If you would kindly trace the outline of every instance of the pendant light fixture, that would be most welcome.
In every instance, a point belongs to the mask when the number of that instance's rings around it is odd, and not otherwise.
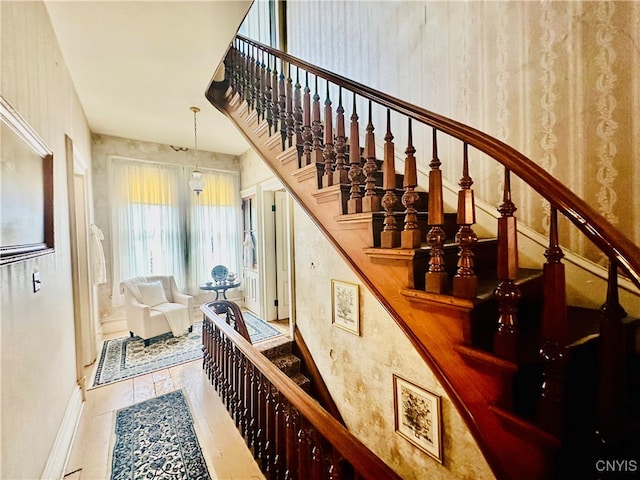
[[[197,114],[201,109],[193,105],[190,109],[193,113],[194,119],[194,146],[195,168],[191,174],[191,178],[189,182],[189,186],[194,193],[198,196],[203,191],[204,183],[202,177],[202,172],[198,168],[198,156],[197,133],[197,122],[196,118]]]

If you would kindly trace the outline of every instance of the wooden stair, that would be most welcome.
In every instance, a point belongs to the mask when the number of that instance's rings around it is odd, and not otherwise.
[[[434,246],[420,241],[411,248],[382,248],[380,239],[386,220],[393,216],[399,231],[411,224],[406,212],[415,207],[415,232],[409,232],[414,238],[427,239],[431,227],[425,206],[432,201],[423,191],[413,197],[404,211],[394,210],[348,213],[355,183],[364,192],[367,186],[361,179],[322,187],[327,164],[320,161],[322,152],[302,153],[311,148],[308,136],[303,149],[295,140],[295,130],[291,124],[293,141],[288,148],[285,128],[268,135],[272,124],[250,107],[260,102],[259,92],[254,92],[249,83],[236,75],[244,60],[237,49],[230,53],[228,72],[237,84],[212,83],[207,95],[212,104],[228,116],[368,288],[385,307],[438,378],[466,422],[498,479],[564,478],[575,461],[584,466],[583,477],[598,476],[591,466],[606,451],[597,447],[596,430],[603,425],[611,426],[615,416],[603,416],[602,405],[615,405],[624,395],[602,400],[597,393],[598,385],[609,381],[595,373],[602,369],[600,351],[612,335],[620,341],[621,361],[628,363],[626,378],[614,373],[611,385],[630,385],[629,396],[638,403],[639,356],[635,348],[639,322],[619,312],[616,294],[609,292],[602,311],[560,306],[567,311],[566,342],[558,356],[545,319],[551,308],[549,280],[559,276],[557,242],[552,233],[545,270],[522,269],[512,262],[513,251],[505,237],[479,239],[473,242],[473,282],[478,282],[471,295],[455,296],[454,277],[460,274],[462,242],[455,239],[463,231],[457,227],[471,225],[469,211],[443,214],[442,266],[449,280],[440,292],[426,291],[426,277]],[[640,250],[623,239],[616,249],[610,248],[608,238],[616,236],[605,232],[592,237],[611,256],[610,290],[617,285],[616,263],[635,266],[628,271],[634,279],[640,268]],[[377,188],[370,190],[384,203],[383,193],[395,190],[397,198],[413,190],[415,171],[404,178],[394,171],[388,186],[376,179]],[[566,408],[558,407],[562,421],[556,432],[557,412],[547,414],[540,401],[550,399],[556,366],[562,365],[561,380]],[[515,233],[515,220],[510,214],[509,170],[505,170],[505,199],[498,231]],[[578,210],[589,212],[594,224],[583,229],[588,235],[603,222],[573,196],[561,189],[553,194],[576,205],[562,211],[568,215]],[[639,444],[636,430],[619,425],[617,453]],[[260,45],[266,51],[331,80],[345,81],[287,55]],[[474,205],[467,172],[467,145],[460,196],[462,205]],[[452,130],[440,117],[420,113],[444,131]],[[367,141],[364,151],[354,145],[350,157],[370,155],[371,142]],[[517,330],[505,323],[511,308],[517,312]],[[526,164],[519,176],[533,178],[533,168]],[[411,127],[405,167],[412,160]],[[371,90],[361,86],[359,91],[373,97]],[[332,137],[325,142],[330,157]],[[638,419],[640,409],[636,409],[629,418]],[[284,102],[281,106],[282,115],[290,111]],[[499,160],[510,168],[510,158]],[[342,137],[339,126],[334,141]],[[547,182],[544,172],[535,173]],[[405,193],[396,190],[402,182]],[[433,172],[440,164],[431,162]]]

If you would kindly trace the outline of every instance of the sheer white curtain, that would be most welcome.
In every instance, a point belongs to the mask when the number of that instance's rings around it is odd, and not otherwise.
[[[203,170],[204,189],[199,197],[191,196],[189,259],[189,285],[195,294],[198,285],[211,280],[211,271],[214,266],[220,264],[225,265],[230,272],[239,273],[241,252],[240,225],[240,210],[239,175],[235,173],[211,172]]]
[[[147,163],[114,159],[111,164],[110,179],[110,196],[112,211],[113,298],[115,304],[121,304],[120,284],[122,280],[136,276],[158,274],[170,274],[175,276],[178,287],[184,287],[186,278],[184,238],[184,215],[181,211],[180,188],[181,172],[176,166]]]

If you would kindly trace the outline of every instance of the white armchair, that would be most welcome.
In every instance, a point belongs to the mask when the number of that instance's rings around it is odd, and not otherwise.
[[[180,292],[172,275],[158,276],[137,277],[123,281],[121,287],[124,294],[127,326],[132,337],[137,336],[145,340],[145,347],[150,344],[150,339],[159,335],[170,332],[177,336],[192,330],[193,320],[193,297]]]

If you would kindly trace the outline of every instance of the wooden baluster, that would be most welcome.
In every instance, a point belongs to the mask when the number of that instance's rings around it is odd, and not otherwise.
[[[203,362],[202,366],[206,373],[209,378],[210,372],[210,351],[211,353],[210,335],[208,329],[208,319],[206,316],[203,320],[202,334],[203,350]]]
[[[374,127],[372,123],[372,102],[369,100],[368,117],[368,123],[366,128],[364,154],[365,163],[363,169],[365,176],[365,192],[362,209],[363,212],[376,212],[380,210],[380,198],[376,195],[375,176],[378,171],[376,160],[375,142]]]
[[[453,293],[455,297],[464,298],[475,298],[477,294],[477,278],[473,269],[474,263],[473,258],[474,254],[473,250],[478,240],[477,236],[471,227],[475,222],[475,212],[474,193],[471,188],[473,181],[469,175],[468,146],[465,142],[464,146],[463,165],[463,174],[459,182],[461,189],[458,194],[457,222],[460,228],[455,237],[457,245],[459,246],[459,254],[458,269],[453,281]]]
[[[274,466],[272,478],[280,479],[284,478],[286,469],[287,441],[287,423],[286,419],[287,413],[285,404],[282,400],[282,396],[278,395],[278,400],[275,407],[275,431],[274,458],[273,462]]]
[[[285,479],[288,480],[305,479],[309,477],[300,476],[298,468],[298,432],[300,420],[298,411],[294,407],[290,406],[287,413],[286,422],[286,475]]]
[[[294,107],[295,135],[295,139],[298,155],[299,167],[302,167],[301,162],[304,145],[303,142],[302,130],[303,120],[303,115],[301,89],[301,85],[299,81],[299,69],[297,66],[296,71],[296,80],[293,97]]]
[[[245,431],[245,423],[244,425],[245,418],[247,386],[248,382],[246,364],[247,360],[244,354],[240,351],[238,351],[238,363],[237,367],[238,381],[237,395],[238,401],[236,412],[236,424],[240,431],[244,437]]]
[[[318,93],[318,78],[316,75],[315,80],[315,89],[313,97],[312,112],[312,127],[313,143],[311,155],[311,163],[318,164],[323,162],[322,152],[323,148],[322,142],[323,128],[321,121],[320,106],[320,97]]]
[[[428,212],[428,224],[430,228],[426,238],[427,243],[430,247],[430,252],[429,269],[425,276],[425,291],[435,293],[444,293],[447,284],[448,276],[445,269],[444,258],[444,243],[446,239],[446,235],[444,229],[444,211],[443,196],[442,173],[440,169],[441,163],[438,156],[437,139],[437,131],[434,127],[432,144],[433,152],[430,164],[429,181]]]
[[[342,480],[342,458],[336,450],[333,450],[329,458],[329,480]]]
[[[308,72],[305,73],[305,86],[303,94],[303,125],[302,129],[303,145],[303,160],[302,162],[303,166],[311,164],[311,149],[313,138],[313,134],[311,128],[311,99],[308,78]]]
[[[544,289],[544,302],[542,316],[541,334],[542,338],[540,353],[543,363],[543,379],[541,396],[538,402],[537,415],[538,423],[542,428],[559,437],[563,434],[565,419],[565,376],[568,359],[567,354],[567,346],[569,339],[566,293],[565,268],[562,259],[565,255],[559,245],[557,225],[557,208],[551,208],[550,217],[550,234],[549,245],[545,253],[547,260],[543,267]]]
[[[265,92],[265,75],[264,52],[261,50],[259,50],[260,54],[260,59],[257,59],[257,68],[258,72],[257,79],[257,92],[256,109],[258,117],[258,122],[264,120],[265,114],[264,108],[265,106],[265,100],[264,96]]]
[[[290,147],[293,145],[293,141],[295,130],[296,125],[293,108],[293,82],[291,76],[291,66],[292,65],[288,64],[286,91],[286,133],[287,141],[286,147]]]
[[[273,127],[273,100],[272,93],[273,95],[272,81],[273,77],[271,67],[271,57],[270,54],[267,58],[267,66],[265,75],[264,98],[264,108],[269,129],[269,136],[271,135]]]
[[[270,385],[262,373],[258,373],[258,388],[257,411],[258,415],[257,420],[256,443],[257,445],[255,457],[260,463],[261,468],[264,472],[267,466],[266,455],[267,429],[267,389],[271,387]]]
[[[270,136],[272,133],[277,133],[279,129],[279,117],[280,119],[279,101],[280,97],[279,92],[279,75],[277,69],[277,59],[278,58],[274,57],[274,67],[272,73],[272,80],[271,84],[272,90],[272,114],[273,132],[270,129],[269,134]]]
[[[312,455],[311,442],[308,429],[303,427],[299,431],[297,437],[297,442],[298,444],[297,449],[298,459],[297,463],[298,469],[298,476],[297,478],[301,480],[310,478],[311,474]]]
[[[230,413],[237,427],[238,425],[238,404],[239,400],[238,393],[238,379],[239,381],[238,366],[239,362],[238,355],[238,349],[232,341],[231,344],[231,355],[229,359],[229,372],[231,388],[230,395],[231,400],[230,403]]]
[[[499,282],[495,290],[494,294],[498,302],[498,309],[500,313],[498,320],[498,329],[494,336],[494,353],[500,357],[515,361],[518,357],[518,343],[517,308],[521,295],[520,289],[516,283],[518,270],[517,225],[517,218],[513,215],[517,209],[511,200],[510,177],[510,171],[505,168],[504,178],[503,201],[498,210],[501,215],[498,221],[498,249],[497,256],[498,260],[497,273]]]
[[[253,449],[254,453],[257,452],[257,439],[258,419],[259,405],[258,407],[259,395],[259,373],[253,363],[249,362],[250,395],[247,399],[248,403],[247,443],[248,446]]]
[[[360,187],[361,173],[362,172],[360,156],[358,115],[356,109],[356,95],[354,92],[353,99],[353,112],[351,116],[350,133],[349,144],[350,142],[349,153],[349,157],[350,167],[348,173],[348,177],[351,183],[350,196],[347,205],[347,214],[362,213],[362,196]]]
[[[281,143],[283,152],[286,148],[287,130],[287,114],[286,109],[287,101],[286,82],[284,73],[284,63],[281,59],[281,70],[279,78],[279,104],[280,126]]]
[[[275,458],[276,452],[275,448],[276,434],[276,418],[275,416],[276,400],[274,392],[274,388],[271,382],[267,381],[266,408],[266,435],[265,450],[264,454],[266,459],[266,471],[268,478],[273,478],[275,471]]]
[[[252,382],[252,377],[253,373],[251,367],[252,363],[247,357],[243,355],[242,360],[242,369],[244,380],[244,387],[242,395],[241,429],[242,434],[245,438],[248,445],[251,443],[250,438],[250,424],[252,403],[251,405],[252,397],[252,391],[253,387]]]
[[[245,45],[243,41],[241,48],[239,57],[239,61],[236,69],[237,73],[238,83],[238,93],[242,102],[245,98],[246,74],[246,64]]]
[[[248,114],[254,109],[256,96],[256,88],[255,81],[256,77],[255,72],[255,59],[254,57],[255,47],[251,46],[248,53],[247,58],[248,87],[247,98],[247,102]]]
[[[342,87],[339,87],[339,100],[336,112],[336,127],[335,150],[335,154],[336,158],[335,163],[335,169],[333,173],[333,184],[345,184],[349,183],[349,179],[347,169],[345,168],[346,146],[345,126],[344,109],[342,103]]]
[[[335,158],[333,135],[332,112],[332,103],[330,99],[329,82],[327,82],[324,116],[324,150],[323,154],[324,164],[324,174],[322,178],[322,186],[327,187],[333,185],[333,166]]]
[[[412,143],[412,119],[408,118],[408,145],[405,151],[406,155],[404,173],[404,193],[402,196],[402,202],[405,207],[404,218],[404,228],[401,234],[401,247],[410,249],[419,248],[421,243],[420,232],[417,221],[417,212],[415,205],[419,198],[418,194],[415,190],[417,183],[417,175],[416,160],[414,155],[416,151]]]
[[[317,439],[312,449],[311,470],[311,476],[312,480],[325,480],[326,478],[324,464],[324,453],[323,449]]]
[[[628,391],[626,387],[627,374],[626,365],[626,349],[623,320],[628,315],[619,302],[617,264],[615,258],[610,258],[606,300],[600,310],[601,314],[599,344],[597,406],[597,435],[602,444],[606,447],[614,447],[620,444],[625,426],[628,421]]]
[[[383,168],[383,185],[385,193],[382,199],[382,205],[385,211],[384,227],[381,233],[381,248],[394,248],[400,246],[400,233],[397,226],[394,213],[398,198],[395,193],[396,185],[396,180],[393,136],[391,132],[390,123],[390,110],[387,108],[387,129],[385,137]]]

